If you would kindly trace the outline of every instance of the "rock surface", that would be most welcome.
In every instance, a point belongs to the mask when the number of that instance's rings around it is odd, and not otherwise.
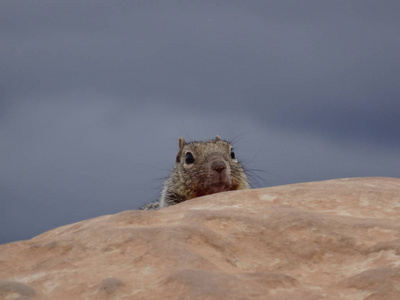
[[[388,178],[353,178],[298,184],[261,189],[222,193],[195,199],[158,211],[128,211],[113,215],[103,216],[54,229],[27,241],[0,245],[0,299],[7,299],[333,299],[400,299],[400,179]]]

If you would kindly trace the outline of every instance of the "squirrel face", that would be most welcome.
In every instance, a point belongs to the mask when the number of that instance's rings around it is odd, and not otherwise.
[[[179,151],[176,158],[175,170],[179,178],[178,180],[182,185],[182,192],[189,192],[188,199],[224,191],[234,190],[248,188],[247,180],[243,168],[237,160],[231,144],[223,140],[218,136],[213,140],[198,142],[192,142],[188,143],[182,138],[179,139]]]

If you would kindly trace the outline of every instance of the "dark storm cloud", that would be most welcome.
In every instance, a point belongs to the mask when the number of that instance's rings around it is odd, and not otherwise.
[[[396,83],[400,77],[398,19],[399,4],[394,1],[372,2],[365,1],[309,2],[283,1],[278,3],[264,2],[195,2],[191,4],[172,1],[169,5],[155,2],[57,2],[6,3],[2,11],[3,45],[2,54],[4,78],[2,91],[6,95],[29,90],[61,90],[94,88],[130,96],[161,98],[173,105],[185,105],[199,109],[214,107],[228,111],[243,109],[264,119],[269,126],[303,127],[307,130],[319,130],[336,136],[347,135],[352,138],[361,138],[365,132],[369,132],[368,138],[381,142],[399,143],[386,131],[395,130],[399,134],[400,88]]]
[[[352,176],[399,176],[400,121],[400,37],[398,33],[400,5],[398,1],[111,1],[8,1],[1,4],[0,15],[0,75],[0,138],[0,168],[1,228],[8,228],[1,233],[0,242],[30,237],[52,227],[95,216],[134,208],[157,197],[159,186],[173,164],[178,136],[196,139],[210,138],[218,134],[229,139],[239,138],[235,146],[248,167],[268,171],[256,186],[262,186]]]

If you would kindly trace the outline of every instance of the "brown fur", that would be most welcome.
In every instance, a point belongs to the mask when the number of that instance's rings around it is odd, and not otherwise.
[[[245,189],[249,189],[249,184],[244,170],[242,166],[235,157],[230,143],[222,140],[218,135],[214,140],[187,143],[183,138],[179,138],[179,150],[176,157],[175,167],[165,182],[160,199],[156,202],[145,205],[142,209],[156,209],[173,205],[188,200],[202,196],[225,191]]]

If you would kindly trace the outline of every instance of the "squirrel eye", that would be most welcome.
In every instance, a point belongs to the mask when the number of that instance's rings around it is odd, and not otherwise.
[[[186,153],[185,162],[187,164],[193,164],[194,162],[194,158],[192,154],[193,153],[188,152]]]
[[[231,153],[230,154],[232,159],[235,159],[235,151],[234,153],[233,149],[231,149]]]

